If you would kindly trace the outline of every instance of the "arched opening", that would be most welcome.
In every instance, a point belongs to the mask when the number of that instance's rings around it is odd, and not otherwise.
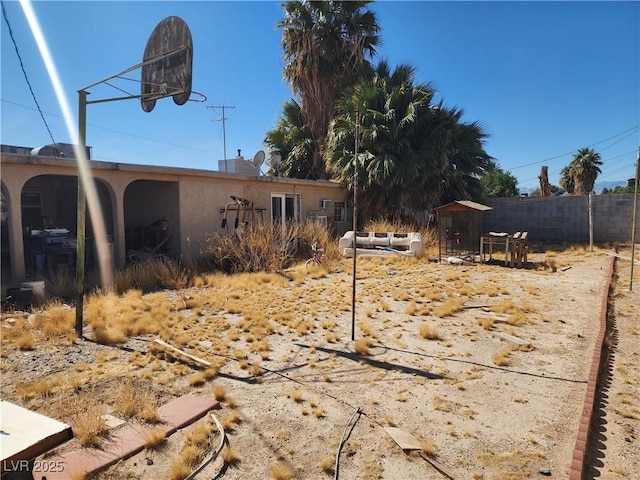
[[[56,275],[73,277],[75,274],[77,237],[77,177],[60,175],[39,175],[26,182],[21,192],[20,196],[24,243],[24,252],[25,270],[27,278],[40,278]],[[107,187],[102,181],[96,180],[96,187],[101,208],[104,216],[106,232],[113,242],[113,209],[111,196]],[[85,261],[86,270],[90,270],[97,266],[97,258],[95,248],[95,238],[89,213],[87,210]]]
[[[175,182],[144,180],[137,180],[127,186],[124,196],[124,213],[126,256],[129,261],[140,261],[155,255],[162,254],[170,256],[179,251],[179,222],[180,218],[179,205],[179,184]]]
[[[11,264],[10,246],[9,223],[9,196],[5,188],[4,184],[0,184],[0,253],[1,283],[5,286],[12,275]]]

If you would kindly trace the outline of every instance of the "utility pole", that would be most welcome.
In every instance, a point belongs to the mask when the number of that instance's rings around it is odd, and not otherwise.
[[[634,189],[634,201],[632,217],[632,228],[631,251],[630,283],[629,287],[629,291],[633,291],[633,277],[635,257],[635,241],[636,221],[636,217],[638,198],[638,187],[640,171],[640,146],[637,154],[636,167]]]
[[[221,119],[216,119],[212,121],[222,121],[223,129],[223,149],[225,172],[227,172],[227,168],[226,145],[226,126],[225,122],[227,118],[225,116],[225,109],[230,108],[235,108],[235,106],[219,105],[213,106],[207,106],[207,108],[211,108],[222,109],[222,115]]]

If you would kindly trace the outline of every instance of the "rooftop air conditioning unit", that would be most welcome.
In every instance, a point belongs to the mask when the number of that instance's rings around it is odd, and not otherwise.
[[[323,199],[321,200],[320,201],[320,208],[322,209],[326,209],[330,207],[331,202],[332,201],[327,199]]]

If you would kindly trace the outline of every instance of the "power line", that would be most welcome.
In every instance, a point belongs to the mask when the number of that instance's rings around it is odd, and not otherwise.
[[[105,127],[93,124],[88,123],[87,125],[91,127],[108,131],[135,138],[137,138],[153,142],[172,146],[187,149],[208,153],[212,151],[204,149],[177,144],[161,140],[154,139],[147,137],[142,136]],[[4,99],[1,99],[1,101],[7,103],[32,110],[36,110],[34,108],[19,103]],[[46,114],[54,117],[63,118],[63,116],[61,115],[48,112],[43,112]]]
[[[538,161],[533,162],[510,168],[509,170],[513,170],[539,164],[560,158],[577,152],[577,149],[572,150],[572,151],[551,157]],[[633,127],[617,134],[586,146],[591,147],[610,140],[619,136],[627,133],[632,132],[640,128],[640,124]],[[627,138],[631,134],[626,137],[619,141],[621,141]],[[604,149],[609,148],[608,146]]]
[[[2,14],[8,29],[9,34],[13,44],[16,54],[18,58],[21,69],[35,104],[47,131],[54,145],[57,143],[54,139],[51,131],[47,123],[43,113],[38,102],[35,94],[26,72],[16,41],[14,37],[13,32],[5,11],[4,1],[0,2],[2,9]]]

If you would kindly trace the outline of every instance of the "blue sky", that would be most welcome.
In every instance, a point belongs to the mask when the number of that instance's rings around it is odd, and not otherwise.
[[[598,182],[632,179],[640,137],[640,2],[480,2],[382,1],[371,4],[382,28],[382,43],[377,55],[392,64],[409,63],[416,67],[418,81],[431,83],[438,91],[436,99],[465,110],[464,121],[480,121],[490,135],[484,147],[504,169],[516,175],[520,188],[536,188],[541,165],[548,165],[551,184],[558,184],[558,172],[568,164],[577,149],[588,146],[599,152],[604,163]],[[189,26],[194,42],[193,90],[206,96],[207,100],[176,106],[171,99],[159,100],[152,113],[143,112],[137,99],[89,105],[87,111],[87,142],[96,160],[216,170],[224,151],[222,109],[209,107],[226,104],[225,134],[227,158],[235,157],[238,149],[249,160],[261,148],[265,133],[277,123],[283,102],[293,95],[282,77],[281,33],[275,25],[284,16],[279,2],[211,1],[39,1],[32,3],[73,111],[77,116],[78,90],[141,62],[147,39],[159,21],[171,15],[181,16]],[[9,0],[4,6],[23,64],[52,136],[47,130],[30,93],[4,19],[2,25],[0,139],[5,144],[36,147],[55,142],[71,142],[54,91],[19,3]],[[139,93],[139,69],[115,84],[134,94]],[[122,96],[119,91],[103,86],[90,89],[89,100]]]

